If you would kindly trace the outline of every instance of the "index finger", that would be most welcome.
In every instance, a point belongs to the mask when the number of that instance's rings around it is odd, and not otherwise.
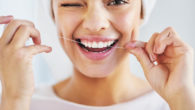
[[[0,16],[0,24],[6,24],[10,22],[13,18],[13,16]]]

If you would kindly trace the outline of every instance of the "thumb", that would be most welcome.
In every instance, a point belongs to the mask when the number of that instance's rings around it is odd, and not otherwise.
[[[0,24],[6,24],[10,22],[13,18],[13,16],[0,16]]]
[[[132,42],[128,42],[130,43],[126,44],[125,49],[126,47],[127,51],[134,55],[140,63],[144,71],[144,73],[148,73],[155,65],[154,64],[150,59],[146,51],[145,52],[146,42],[138,41],[134,41]]]
[[[28,53],[32,55],[40,54],[40,53],[44,52],[48,53],[52,51],[52,48],[44,45],[33,45],[25,47],[26,48]]]

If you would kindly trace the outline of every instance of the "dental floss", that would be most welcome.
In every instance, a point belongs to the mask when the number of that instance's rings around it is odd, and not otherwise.
[[[62,37],[58,37],[68,41],[70,41],[74,43],[77,43],[81,44],[81,43],[75,40],[73,40],[68,38]],[[115,48],[122,49],[126,49],[123,47],[118,46]],[[112,45],[111,47],[113,47]]]

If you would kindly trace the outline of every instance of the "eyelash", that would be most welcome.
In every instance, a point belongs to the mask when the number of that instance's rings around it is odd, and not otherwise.
[[[83,5],[79,4],[75,4],[77,3],[73,4],[71,4],[65,3],[60,5],[63,7],[81,7]]]
[[[128,4],[128,0],[113,0],[111,1],[106,5],[111,6],[116,6]],[[83,5],[82,4],[72,3],[74,4],[69,3],[71,4],[67,3],[64,3],[60,5],[63,7],[83,7]]]
[[[112,0],[108,5],[108,6],[115,5],[116,6],[128,4],[128,0]],[[121,4],[121,2],[122,2],[122,3]]]

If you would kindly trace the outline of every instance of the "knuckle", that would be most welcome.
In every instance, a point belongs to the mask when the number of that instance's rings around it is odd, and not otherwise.
[[[167,29],[169,32],[169,36],[167,37],[175,37],[176,34],[177,36],[175,29],[172,27],[168,27]]]
[[[155,32],[152,36],[149,41],[146,45],[145,49],[148,51],[150,51],[151,50],[154,43],[155,43],[155,39],[158,37],[159,33],[157,32]]]
[[[15,26],[18,26],[23,24],[23,25],[27,24],[25,25],[31,25],[29,26],[35,27],[34,23],[30,21],[25,20],[13,19],[15,20],[11,21],[11,24]]]
[[[17,26],[23,23],[21,22],[23,21],[19,20],[16,19],[12,21],[11,24],[12,24],[16,26]]]
[[[32,21],[24,20],[22,21],[24,22],[30,26],[35,27],[34,23]]]
[[[157,32],[156,32],[152,35],[155,37],[160,34]]]
[[[174,31],[174,28],[170,26],[166,28],[168,29],[166,30]]]
[[[34,23],[30,21],[26,21],[32,26],[35,27]]]
[[[21,25],[20,28],[22,30],[26,32],[26,31],[30,31],[31,28],[30,27],[25,25]]]
[[[34,27],[35,27],[34,23],[32,21],[24,20],[22,21],[29,26]]]
[[[13,54],[16,59],[20,61],[21,60],[25,59],[27,55],[26,56],[26,52],[21,49],[19,50],[14,52],[14,54]]]
[[[156,32],[152,35],[152,38],[150,39],[154,39],[160,35],[160,33]]]

